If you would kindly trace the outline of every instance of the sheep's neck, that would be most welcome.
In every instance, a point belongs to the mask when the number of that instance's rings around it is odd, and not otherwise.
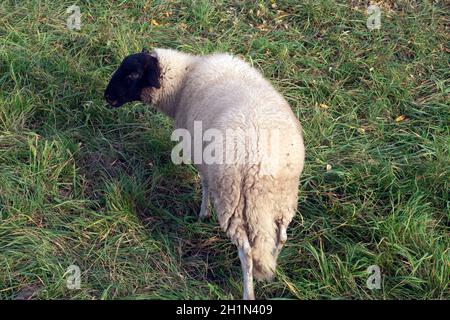
[[[161,70],[161,88],[152,90],[152,102],[156,105],[157,109],[164,113],[170,117],[175,119],[179,102],[178,98],[185,83],[185,79],[197,57],[170,50],[158,50],[157,52]]]

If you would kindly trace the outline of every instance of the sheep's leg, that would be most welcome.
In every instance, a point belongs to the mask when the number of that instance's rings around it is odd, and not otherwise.
[[[209,210],[209,189],[205,181],[201,177],[202,191],[202,200],[201,207],[199,215],[199,219],[201,220],[208,219],[211,217],[211,214]]]
[[[245,239],[242,244],[238,246],[238,252],[241,263],[242,268],[244,285],[243,290],[244,288],[243,299],[246,300],[254,300],[255,298],[254,294],[253,281],[253,264],[251,252],[251,248],[247,239]]]
[[[282,219],[278,221],[277,220],[278,230],[278,243],[276,251],[278,255],[281,250],[282,246],[286,243],[287,239],[287,223]]]

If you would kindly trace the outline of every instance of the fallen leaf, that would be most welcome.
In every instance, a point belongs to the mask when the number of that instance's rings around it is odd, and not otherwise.
[[[403,115],[399,115],[401,116],[399,116],[394,120],[398,123],[403,121],[407,118]]]
[[[327,109],[330,107],[328,105],[321,103],[323,104],[318,105],[321,106],[319,107],[323,109]]]

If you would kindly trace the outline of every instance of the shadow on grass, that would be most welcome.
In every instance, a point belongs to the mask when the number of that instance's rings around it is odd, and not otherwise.
[[[168,247],[183,273],[194,280],[211,282],[225,290],[231,272],[240,277],[240,267],[236,250],[220,228],[215,218],[204,222],[198,221],[201,199],[201,189],[197,171],[190,165],[174,165],[170,158],[172,144],[165,118],[145,107],[144,112],[118,111],[116,122],[97,129],[95,134],[83,132],[84,138],[76,163],[83,182],[83,195],[98,204],[99,210],[106,212],[111,209],[113,201],[115,208],[136,216],[148,232],[148,236]]]

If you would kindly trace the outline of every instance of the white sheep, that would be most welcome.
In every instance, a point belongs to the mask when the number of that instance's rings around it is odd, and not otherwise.
[[[269,280],[273,278],[278,254],[287,237],[286,230],[294,215],[297,207],[299,178],[304,164],[304,148],[300,124],[286,101],[258,71],[240,59],[227,54],[215,54],[203,56],[196,56],[169,49],[156,49],[150,53],[146,51],[126,57],[113,76],[105,92],[105,97],[111,106],[117,107],[127,102],[137,100],[150,104],[175,120],[175,128],[185,128],[194,136],[194,122],[201,122],[203,131],[213,129],[224,134],[224,140],[217,143],[219,153],[235,152],[242,161],[208,164],[204,162],[197,164],[202,184],[202,202],[199,217],[210,217],[208,207],[210,199],[221,227],[237,247],[244,277],[244,299],[254,299],[253,276],[258,280]],[[231,128],[235,132],[250,133],[250,139],[239,136],[231,138],[224,133]],[[278,132],[278,140],[263,139],[263,132]],[[237,140],[245,145],[244,152],[239,152]]]

